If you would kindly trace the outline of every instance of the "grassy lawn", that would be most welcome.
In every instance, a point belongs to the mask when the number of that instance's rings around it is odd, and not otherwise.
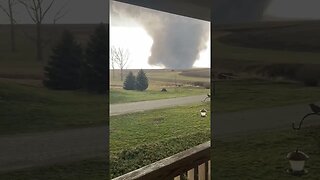
[[[108,167],[106,159],[102,158],[96,158],[94,159],[90,159],[77,162],[63,164],[48,166],[50,167],[30,168],[26,169],[7,173],[0,173],[0,179],[13,180],[45,180],[43,179],[50,180],[90,180],[108,180],[107,169]]]
[[[205,103],[196,105],[180,106],[172,108],[161,109],[130,114],[124,115],[114,116],[110,117],[110,148],[111,154],[124,150],[131,147],[145,143],[150,143],[169,138],[180,136],[184,136],[191,133],[204,132],[210,133],[210,116],[203,118],[200,117],[200,110],[203,108],[210,110],[210,102]]]
[[[222,180],[236,180],[240,179],[253,180],[259,179],[264,180],[277,179],[281,180],[302,179],[319,179],[320,175],[320,132],[319,130],[320,126],[314,126],[316,127],[302,128],[299,133],[296,133],[291,130],[270,132],[266,132],[237,138],[230,140],[218,140],[214,142],[214,148],[212,152],[212,167],[213,169],[212,178]],[[298,145],[302,151],[309,155],[310,159],[306,163],[306,168],[309,172],[306,176],[296,177],[286,173],[286,171],[289,167],[289,162],[286,158],[288,153],[295,150]]]
[[[170,108],[110,117],[110,132],[111,176],[115,177],[174,154],[206,141],[210,140],[210,116],[203,118],[199,118],[199,110],[203,108],[210,109],[210,102],[206,103]],[[80,91],[55,91],[44,88],[41,83],[19,82],[0,80],[0,135],[34,132],[103,125],[106,123],[107,96],[91,94]],[[310,173],[302,179],[315,179],[320,176],[316,169],[320,169],[319,139],[320,135],[316,128],[311,128],[301,132],[301,136],[296,136],[290,131],[283,131],[269,132],[253,136],[247,136],[225,141],[216,141],[213,157],[214,179],[258,179],[265,177],[265,179],[289,179],[293,177],[284,172],[289,165],[285,157],[288,152],[294,150],[297,144],[303,143],[303,149],[311,158],[307,165]],[[320,101],[320,94],[319,87],[306,87],[301,84],[287,82],[249,79],[249,80],[217,81],[215,85],[217,95],[212,98],[215,112],[224,112],[267,107],[281,106],[293,104],[316,102]],[[199,87],[188,87],[184,86],[177,88],[173,86],[175,82],[186,84],[197,82],[209,82],[209,78],[188,76],[181,75],[179,71],[147,71],[147,75],[150,79],[150,87],[146,92],[126,91],[121,88],[122,82],[111,78],[110,103],[114,104],[119,103],[179,97],[194,95],[205,95],[211,90]],[[286,51],[261,49],[229,45],[213,40],[215,58],[234,63],[237,68],[239,64],[262,63],[302,63],[319,64],[320,53]],[[0,179],[106,179],[106,160],[97,158],[78,162],[39,168],[32,168],[0,175]],[[0,53],[0,74],[41,76],[44,63],[33,61],[34,55],[32,43],[19,38],[18,46],[32,47],[26,48],[14,55],[10,54]],[[6,45],[4,40],[0,45],[1,52]],[[165,93],[160,91],[164,86],[169,91]],[[0,38],[8,38],[1,31]]]
[[[216,59],[229,59],[241,61],[247,63],[251,62],[260,63],[292,63],[315,64],[320,64],[319,57],[320,59],[320,54],[318,50],[320,36],[318,32],[320,27],[320,21],[301,21],[299,22],[292,22],[292,25],[286,26],[286,22],[279,22],[279,25],[284,25],[282,26],[276,27],[269,23],[261,23],[260,25],[265,25],[265,27],[259,29],[259,24],[250,24],[243,26],[236,26],[233,28],[216,30],[213,41],[214,53]]]
[[[208,102],[203,104],[175,107],[125,115],[113,116],[110,120],[110,130],[111,176],[115,177],[169,156],[207,141],[210,140],[210,116],[203,118],[200,117],[199,110],[203,108],[209,109],[210,103]],[[67,164],[57,165],[40,168],[33,168],[16,171],[9,173],[0,174],[0,178],[9,179],[14,177],[18,179],[83,179],[103,179],[106,166],[105,161],[101,159],[90,160],[77,162]]]
[[[107,105],[108,106],[106,97],[102,95],[89,94],[84,92],[70,91],[57,91],[49,90],[45,88],[29,84],[20,84],[13,82],[0,80],[0,114],[1,118],[0,127],[0,134],[14,134],[30,132],[35,132],[61,129],[93,126],[106,124],[107,119],[105,117]]]
[[[178,81],[187,82],[192,82],[196,81],[201,82],[208,82],[211,80],[207,77],[201,77],[191,76],[187,76],[180,74],[183,72],[179,71],[168,71],[170,72],[161,73],[163,72],[158,72],[150,73],[150,79],[166,81],[173,82],[175,81],[180,82]]]
[[[21,74],[26,75],[41,76],[43,72],[42,69],[45,63],[36,61],[36,57],[35,44],[29,39],[25,36],[23,32],[19,31],[16,34],[16,43],[17,51],[16,53],[12,53],[8,44],[10,41],[10,37],[8,34],[8,32],[3,29],[0,32],[0,40],[1,38],[0,47],[0,74],[21,75]],[[47,49],[44,51],[46,52],[49,50]]]
[[[199,95],[205,95],[208,93],[210,93],[210,89],[207,89],[199,87],[200,88],[194,87],[166,87],[166,88],[168,92],[160,92],[161,88],[159,86],[159,89],[149,89],[145,91],[141,92],[142,91],[130,91],[122,89],[111,89],[110,92],[110,103],[113,104],[118,103],[133,102],[140,101],[153,100],[171,98],[182,97],[186,96]]]
[[[320,174],[318,170],[320,167],[320,132],[318,127],[303,128],[298,135],[291,130],[278,130],[263,132],[241,136],[234,135],[233,138],[223,139],[216,139],[214,142],[214,148],[212,152],[212,179],[227,180],[233,180],[244,179],[249,180],[264,179],[268,180],[273,179],[319,179]],[[307,25],[304,30],[298,30],[293,26],[285,30],[263,28],[257,29],[248,29],[241,27],[237,30],[218,31],[217,35],[213,41],[213,51],[216,61],[212,62],[214,67],[223,68],[236,72],[240,70],[248,73],[249,69],[245,68],[254,65],[261,65],[282,64],[286,67],[290,64],[320,64],[320,52],[311,49],[318,46],[319,39],[306,32],[311,30]],[[260,80],[252,78],[250,79],[223,81],[219,81],[215,83],[216,91],[216,96],[213,97],[213,107],[215,112],[237,111],[250,109],[281,106],[304,103],[307,104],[320,101],[320,94],[319,87],[307,87],[300,83],[295,83],[282,80]],[[309,174],[300,178],[294,177],[286,173],[286,169],[290,167],[286,156],[290,151],[294,151],[298,145],[303,148],[301,149],[311,157],[307,163],[307,167]],[[226,32],[234,34],[224,34],[226,37],[217,37]],[[313,33],[317,33],[319,29],[312,29]],[[285,45],[291,48],[284,48]],[[308,48],[313,51],[307,51]]]
[[[142,92],[138,91],[131,91],[122,89],[123,81],[120,81],[120,74],[119,70],[115,70],[114,77],[111,69],[110,76],[110,102],[111,104],[131,102],[162,99],[188,96],[199,95],[205,95],[211,91],[205,85],[209,86],[210,77],[197,77],[197,75],[208,74],[208,69],[198,70],[194,72],[189,72],[189,76],[179,75],[184,71],[173,71],[165,69],[159,70],[153,70],[147,69],[145,71],[147,76],[149,80],[149,86],[147,90]],[[124,75],[131,71],[135,74],[137,73],[137,70],[124,70]],[[161,88],[166,88],[168,92],[161,92]],[[203,86],[195,86],[194,82],[195,83],[199,83]],[[182,85],[181,87],[177,87],[176,84]]]
[[[319,43],[320,37],[318,32],[320,28],[320,20],[314,21],[304,22],[300,21],[288,26],[276,27],[271,26],[263,28],[247,28],[243,27],[242,29],[239,28],[238,30],[230,28],[227,30],[233,33],[228,35],[221,38],[220,41],[224,42],[224,43],[238,46],[258,48],[280,50],[285,50],[307,52],[319,52]],[[265,23],[266,25],[269,23]]]
[[[210,102],[201,104],[175,107],[125,115],[112,116],[110,120],[110,137],[111,173],[113,177],[115,177],[156,161],[197,145],[210,140],[210,116],[203,118],[200,117],[200,110],[203,108],[210,110]]]
[[[285,158],[288,152],[293,150],[298,146],[311,157],[306,166],[310,173],[301,179],[315,179],[320,175],[317,170],[320,166],[319,160],[320,156],[319,127],[309,128],[305,127],[297,134],[290,130],[280,131],[271,131],[258,134],[239,137],[233,139],[221,140],[216,140],[212,158],[214,173],[212,173],[214,179],[242,179],[299,179],[285,173],[290,164]],[[145,164],[149,164],[150,160],[157,160],[166,157],[167,153],[171,154],[178,150],[194,146],[194,140],[198,141],[199,134],[194,134],[189,132],[198,132],[192,129],[192,131],[184,126],[180,125],[177,131],[171,129],[163,135],[151,133],[147,129],[155,125],[153,117],[145,117],[145,113],[136,113],[132,116],[138,116],[143,118],[142,122],[137,122],[135,128],[130,116],[119,116],[111,120],[111,127],[118,127],[118,130],[113,129],[111,133],[111,151],[114,152],[111,159],[111,164],[116,172],[112,172],[114,177],[129,171]],[[90,179],[103,179],[106,166],[105,161],[96,159],[78,162],[69,164],[23,170],[10,173],[1,174],[0,178],[8,179],[12,178],[23,179],[56,179],[58,176],[63,179],[85,179],[90,177]],[[210,121],[199,121],[196,126],[201,127]],[[158,133],[165,130],[159,125],[151,130],[159,129]],[[177,112],[185,108],[181,107],[174,110],[169,111],[169,113]],[[131,138],[127,139],[123,137],[120,139],[123,134]],[[154,137],[146,138],[148,134],[153,134]],[[177,136],[174,138],[169,138],[170,134]],[[157,111],[150,112],[154,115],[157,115]],[[192,142],[186,145],[182,143],[190,141]],[[198,106],[190,106],[191,109],[195,108]],[[134,136],[140,139],[135,139],[130,136]],[[141,128],[136,132],[137,126]],[[202,141],[207,138],[201,137]],[[193,123],[183,123],[187,125]],[[128,154],[130,158],[124,158],[124,156],[128,157]],[[165,127],[166,123],[161,126]],[[123,125],[127,125],[124,129]],[[135,135],[138,131],[139,135]],[[131,168],[130,170],[125,168]],[[141,130],[143,131],[140,135]]]
[[[193,69],[184,70],[180,70],[160,69],[161,70],[153,69],[148,69],[144,70],[148,78],[153,82],[169,82],[172,84],[175,82],[187,82],[191,83],[196,81],[201,82],[209,82],[210,80],[209,76],[210,76],[209,70],[206,68],[195,68]],[[120,71],[116,69],[117,70],[110,70],[110,79],[111,85],[122,85],[122,83],[120,80]],[[136,69],[125,69],[123,75],[124,78],[131,70],[133,74],[137,74],[138,70]]]
[[[24,84],[0,80],[0,112],[2,119],[0,123],[1,134],[13,134],[29,132],[35,132],[62,129],[103,125],[106,123],[105,112],[107,105],[107,100],[105,96],[85,93],[80,91],[57,91],[49,90],[38,85],[34,85],[28,82]],[[299,84],[280,82],[250,80],[252,81],[232,81],[216,82],[216,95],[213,100],[214,107],[216,112],[230,111],[234,111],[246,109],[279,106],[290,104],[294,104],[316,102],[320,100],[320,93],[318,87],[305,87]],[[182,97],[183,93],[174,93],[169,91],[168,95],[172,97],[178,95]],[[203,89],[193,91],[200,94],[206,94],[208,90]],[[138,99],[140,91],[131,93],[138,93],[131,97]],[[133,119],[142,119],[137,116],[127,115]],[[153,98],[160,97],[159,93],[154,93]],[[158,114],[164,114],[162,110],[158,110]],[[180,114],[183,114],[184,108],[181,108]],[[151,117],[143,113],[143,117]],[[146,98],[141,93],[140,98]],[[117,101],[121,103],[121,97]],[[187,119],[190,116],[182,116]],[[122,120],[116,122],[119,123],[124,121]],[[195,114],[198,115],[198,109]],[[111,95],[110,99],[114,98]],[[122,100],[123,102],[129,100]]]
[[[213,104],[215,112],[224,112],[237,111],[249,109],[272,107],[288,105],[293,104],[297,104],[315,102],[320,102],[320,94],[319,87],[306,87],[302,84],[286,82],[277,81],[261,80],[235,80],[233,81],[217,81],[215,84],[216,94],[213,98]]]
[[[251,63],[295,63],[316,64],[320,64],[319,57],[320,59],[320,53],[308,52],[290,51],[280,50],[262,49],[245,47],[230,45],[223,43],[219,42],[219,40],[215,40],[211,43],[213,43],[215,58],[218,59],[223,59],[224,61],[233,60],[237,63],[237,62],[241,63],[245,63],[247,66]]]

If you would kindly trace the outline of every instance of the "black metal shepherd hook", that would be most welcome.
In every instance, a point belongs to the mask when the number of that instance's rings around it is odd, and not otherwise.
[[[295,127],[295,123],[293,121],[292,125],[292,128],[295,130],[300,130],[303,122],[305,118],[309,117],[307,116],[316,115],[320,115],[320,107],[314,104],[309,104],[310,107],[313,112],[312,113],[308,113],[308,114],[304,116],[300,122],[298,127]]]
[[[207,95],[208,96],[204,98],[204,100],[201,101],[204,102],[206,101],[206,99],[210,99],[211,98],[211,94],[208,93]]]

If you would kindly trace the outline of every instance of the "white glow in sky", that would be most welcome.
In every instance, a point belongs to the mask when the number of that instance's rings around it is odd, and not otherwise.
[[[143,28],[135,26],[126,27],[124,26],[111,26],[110,35],[110,46],[113,47],[111,46],[119,47],[123,49],[128,49],[129,53],[129,61],[127,67],[129,69],[152,69],[161,68],[148,65],[148,59],[151,54],[150,48],[151,48],[153,41],[151,37],[147,34]]]

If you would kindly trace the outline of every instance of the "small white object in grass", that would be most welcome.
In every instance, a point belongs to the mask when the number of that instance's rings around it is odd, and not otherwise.
[[[206,117],[207,115],[207,110],[206,109],[202,109],[201,111],[200,109],[200,113],[201,117]]]

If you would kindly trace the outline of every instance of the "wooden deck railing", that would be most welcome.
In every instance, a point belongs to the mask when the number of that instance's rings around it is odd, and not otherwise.
[[[130,179],[137,180],[210,180],[210,141],[205,143],[192,148],[169,157],[128,173],[119,177],[112,179],[115,180],[132,180]]]

